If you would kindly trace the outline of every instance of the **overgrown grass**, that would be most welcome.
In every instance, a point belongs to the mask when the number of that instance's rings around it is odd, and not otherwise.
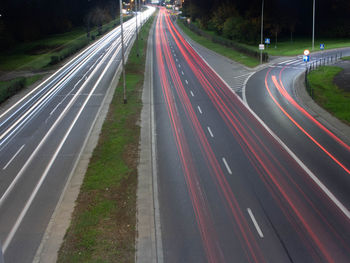
[[[141,96],[143,82],[148,33],[154,18],[153,16],[142,28],[139,42],[140,50],[140,57],[136,57],[136,45],[132,48],[126,68],[127,104],[123,104],[123,97],[122,78],[120,80],[103,127],[98,144],[94,152],[79,195],[71,224],[67,232],[59,253],[58,262],[133,262],[135,258],[136,210],[137,167],[138,159],[138,145],[140,133],[140,128],[137,123],[139,119],[142,106]]]
[[[275,43],[275,39],[271,37],[271,44],[267,46],[266,44],[264,51],[273,56],[289,56],[302,55],[305,49],[312,50],[312,43],[311,39],[301,38],[296,38],[292,41],[289,39],[277,40],[277,44]],[[331,39],[315,40],[315,51],[320,51],[320,44],[325,44],[326,50],[331,49],[346,47],[350,47],[350,39],[349,38],[345,39]],[[197,40],[192,37],[193,32],[191,32],[180,23],[178,23],[181,28],[194,40],[202,44],[202,39],[206,39],[195,34],[194,33],[194,37],[198,37]],[[258,43],[255,45],[250,45],[241,43],[239,44],[253,51],[259,52]],[[200,29],[208,34],[214,36],[219,36],[213,31]],[[237,61],[248,66],[248,65],[235,59],[232,56],[232,59]],[[226,56],[226,55],[215,50],[216,52]],[[233,56],[239,56],[239,52]],[[212,41],[206,40],[208,42]]]
[[[302,38],[302,39],[298,38],[292,41],[288,40],[283,40],[277,43],[277,47],[275,49],[275,43],[273,38],[271,38],[271,43],[265,51],[269,53],[269,55],[278,56],[287,56],[302,55],[305,49],[312,51],[312,43],[311,38],[309,39]],[[325,44],[325,50],[344,47],[350,47],[350,39],[325,39],[323,40],[315,40],[315,51],[320,51],[320,45],[321,43]],[[256,48],[258,47],[253,47]]]
[[[342,57],[342,60],[350,60],[350,56],[346,56],[348,57]]]
[[[36,76],[28,77],[24,77],[16,78],[10,81],[0,81],[0,103],[4,102],[5,101],[12,96],[21,90],[31,85],[43,77],[43,75],[34,75]]]
[[[333,83],[333,80],[336,75],[343,70],[342,68],[333,66],[323,66],[318,69],[311,72],[308,76],[308,80],[311,87],[313,89],[314,99],[318,104],[334,115],[339,119],[349,124],[350,124],[350,93],[340,89]]]
[[[265,45],[265,49],[264,51],[273,56],[289,56],[302,55],[305,49],[312,51],[312,43],[311,38],[305,39],[307,38],[296,38],[291,41],[290,39],[285,39],[277,40],[277,43],[275,43],[275,39],[271,37],[271,45]],[[316,51],[320,51],[320,44],[325,44],[326,50],[331,49],[346,47],[350,47],[350,39],[348,38],[346,39],[331,39],[315,40],[314,46]],[[240,45],[244,46],[249,49],[253,51],[259,51],[258,47],[258,43],[255,45],[251,45],[240,43]],[[201,29],[212,36],[218,36],[214,31],[206,30]]]
[[[236,51],[232,49],[211,41],[203,37],[196,34],[186,27],[181,23],[177,23],[182,30],[193,40],[209,49],[214,51],[217,53],[227,57],[244,65],[250,67],[254,67],[258,65],[259,65],[259,60],[255,58],[245,55]]]
[[[76,28],[69,32],[61,34],[53,35],[43,39],[35,41],[22,43],[9,50],[0,51],[0,70],[6,71],[19,70],[38,70],[59,62],[70,55],[87,45],[90,41],[87,37],[86,32],[84,28]],[[119,18],[102,26],[102,32],[104,33],[114,28],[114,24],[119,24]],[[91,31],[91,36],[93,40],[98,37],[98,29],[94,27]],[[53,61],[52,57],[57,57],[57,61]]]

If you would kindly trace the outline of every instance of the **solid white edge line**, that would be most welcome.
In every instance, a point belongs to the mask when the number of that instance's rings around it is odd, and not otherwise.
[[[258,233],[261,238],[264,238],[264,236],[259,225],[258,224],[253,214],[251,209],[249,208],[247,208],[247,211],[256,229]]]
[[[64,76],[47,92],[36,102],[31,105],[29,109],[25,111],[25,113],[0,135],[0,139],[2,139],[10,133],[11,135],[17,128],[19,123],[28,116],[32,116],[38,109],[37,105],[39,105],[43,103],[51,98],[52,94],[54,94],[60,90],[60,86],[64,84],[67,80],[71,79],[81,68],[79,68],[87,62],[90,58],[94,56],[97,51],[95,50],[91,52],[88,56],[78,63],[77,63],[75,67],[73,68]],[[119,38],[116,39],[116,40],[112,42],[111,47],[118,45],[116,44]],[[35,90],[45,83],[43,81]],[[20,101],[16,103],[13,107],[20,103],[22,99]],[[98,60],[105,54],[102,54],[97,60],[98,63]],[[12,106],[9,110],[4,113],[5,114],[10,110],[12,109]],[[28,94],[29,96],[32,92]],[[109,52],[105,53],[106,54]],[[95,62],[94,65],[96,64]]]
[[[3,244],[2,250],[5,252],[11,242],[13,237],[17,231],[17,230],[33,201],[42,184],[46,177],[48,172],[62,147],[71,131],[94,91],[95,91],[97,86],[100,82],[105,73],[113,60],[112,58],[107,65],[92,89],[89,94],[91,94],[86,99],[80,110],[76,116],[61,142],[59,146],[56,150],[54,155],[51,159],[35,188],[31,194],[25,205],[12,228],[10,232],[6,238]],[[57,120],[34,151],[30,157],[12,182],[10,186],[3,195],[0,200],[0,206],[2,205],[7,196],[23,173],[23,172],[41,147],[43,143],[51,134],[53,130],[65,115],[65,112],[68,111],[76,100],[73,99],[67,107],[65,111],[63,111]],[[109,54],[106,54],[106,57],[100,62],[98,67],[96,67],[94,71],[97,71],[104,63]],[[87,85],[84,85],[79,89],[81,90]],[[92,78],[93,74],[88,79]],[[116,52],[114,56],[116,56]]]
[[[288,153],[300,166],[307,174],[319,187],[334,203],[344,214],[350,220],[350,212],[334,195],[311,171],[284,143],[258,116],[249,106],[246,100],[245,91],[245,86],[243,90],[244,91],[243,96],[244,99],[242,99],[234,92],[223,78],[218,74],[216,72],[200,54],[196,50],[187,40],[188,43],[196,52],[203,60],[212,71],[221,79],[226,86],[246,107],[260,123],[270,134]],[[255,73],[253,71],[252,75]]]
[[[214,138],[214,136],[212,132],[210,127],[208,126],[207,128],[209,133],[212,138]]]
[[[24,100],[29,97],[34,93],[41,87],[49,82],[56,76],[60,74],[62,70],[66,70],[69,66],[75,62],[75,60],[85,52],[92,48],[96,47],[105,41],[109,38],[118,33],[117,31],[119,30],[120,26],[119,26],[113,30],[107,34],[107,35],[88,46],[80,52],[69,61],[61,67],[53,74],[41,83],[31,91],[24,96],[18,101],[0,115],[0,119],[18,105]],[[129,21],[132,20],[131,18]]]
[[[252,72],[245,80],[243,84],[242,91],[242,98],[245,103],[246,104],[247,104],[246,95],[246,87],[247,83],[252,76],[253,76],[255,72]],[[227,85],[225,82],[224,83]]]
[[[197,106],[198,110],[200,113],[201,115],[203,113],[200,107],[201,106]]]
[[[232,175],[232,172],[225,158],[223,156],[222,160],[229,174]]]
[[[24,147],[25,145],[26,144],[22,145],[19,149],[14,155],[3,168],[4,171],[16,157],[21,151]]]

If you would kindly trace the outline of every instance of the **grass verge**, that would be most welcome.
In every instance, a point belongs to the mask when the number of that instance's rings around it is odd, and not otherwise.
[[[122,79],[120,79],[105,122],[103,126],[98,144],[95,149],[85,176],[72,218],[71,224],[66,234],[58,256],[58,262],[135,262],[136,206],[137,171],[140,128],[137,123],[139,121],[142,104],[141,100],[148,35],[154,16],[142,27],[139,40],[140,56],[136,56],[136,46],[132,48],[126,67],[127,104],[122,104],[123,96]]]
[[[342,57],[342,60],[350,60],[350,56],[346,56],[348,57]]]
[[[275,49],[275,44],[271,38],[271,43],[265,51],[270,55],[275,56],[287,56],[302,55],[305,49],[312,50],[312,44],[311,39],[297,38],[291,42],[290,40],[284,40],[277,43],[277,47]],[[320,51],[320,44],[325,44],[326,50],[331,49],[346,47],[350,47],[350,39],[326,39],[324,40],[315,40],[315,51]]]
[[[301,38],[296,38],[292,41],[289,39],[284,39],[275,43],[274,38],[271,38],[271,45],[265,45],[265,50],[263,51],[273,56],[289,56],[302,55],[305,49],[312,50],[312,44],[311,39]],[[220,47],[215,47],[219,50],[214,50],[209,43],[213,43],[211,41],[194,33],[186,27],[183,26],[181,22],[177,24],[183,29],[183,31],[187,34],[194,40],[202,44],[203,40],[204,41],[203,45],[217,52],[218,53],[228,57],[247,66],[254,65],[254,64],[248,61],[248,64],[245,64],[244,61],[239,61],[240,57],[239,58],[240,52],[235,52],[238,54],[233,54],[231,58],[228,54],[227,56],[228,51],[221,53],[220,51]],[[326,50],[330,49],[341,48],[350,46],[350,39],[349,38],[345,39],[331,39],[315,40],[315,51],[319,51],[320,44],[325,44]],[[259,53],[258,44],[251,45],[239,43],[246,48]],[[216,32],[208,30],[200,29],[209,35],[214,36],[219,36]]]
[[[334,77],[340,72],[342,71],[342,68],[333,66],[323,66],[318,69],[311,72],[308,76],[308,80],[311,87],[313,89],[314,99],[320,106],[324,108],[338,118],[348,124],[350,124],[350,92],[347,92],[338,88],[333,82]]]
[[[39,70],[59,62],[87,45],[91,41],[86,37],[86,32],[84,28],[75,28],[74,30],[61,34],[56,34],[40,40],[22,43],[9,50],[0,51],[0,70],[4,71],[23,70]],[[102,26],[102,33],[112,30],[116,24],[119,24],[119,18],[118,18]],[[91,39],[93,40],[99,36],[98,29],[94,28],[91,32]]]
[[[193,32],[188,28],[185,26],[180,22],[176,24],[183,30],[184,34],[185,33],[193,40],[209,49],[215,51],[215,52],[231,59],[246,66],[250,67],[254,67],[258,65],[260,63],[258,59],[245,55],[232,49],[211,41],[204,37],[198,35]]]

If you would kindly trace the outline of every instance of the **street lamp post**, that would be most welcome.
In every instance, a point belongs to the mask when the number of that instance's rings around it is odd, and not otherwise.
[[[315,0],[313,0],[313,24],[312,39],[312,50],[314,50],[314,45],[315,29]]]
[[[123,21],[122,4],[122,0],[119,0],[120,4],[120,20],[121,32],[121,36],[122,54],[122,62],[123,80],[123,98],[124,104],[127,104],[126,89],[125,71],[125,65],[124,50],[124,46],[123,29]]]
[[[263,23],[264,7],[264,0],[262,0],[262,10],[261,14],[262,12],[261,19],[261,40],[260,44],[263,44]],[[260,64],[262,64],[262,49],[260,49]]]
[[[140,14],[140,26],[142,29],[142,5],[141,0],[139,0],[139,4]]]
[[[137,0],[133,0],[135,1],[135,5],[136,21],[136,43],[137,57],[139,57],[139,48],[138,41],[139,43],[138,38],[138,21],[137,23],[138,19],[137,21],[138,13],[137,14],[138,10],[137,5],[138,7],[138,2]]]

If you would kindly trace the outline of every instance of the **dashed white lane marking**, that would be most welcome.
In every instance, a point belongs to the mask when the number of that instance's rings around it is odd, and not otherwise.
[[[200,107],[201,106],[197,106],[198,110],[200,113],[201,115],[203,113]]]
[[[258,224],[250,208],[247,208],[248,213],[258,233],[261,238],[265,237],[264,236],[259,225]]]
[[[232,175],[232,172],[225,158],[223,156],[222,160],[229,174]]]
[[[350,212],[336,197],[318,178],[315,174],[313,174],[309,168],[297,157],[275,133],[262,121],[259,117],[249,106],[246,99],[245,91],[245,87],[244,85],[243,92],[243,99],[241,99],[238,95],[237,97],[247,108],[250,112],[261,124],[275,139],[291,156],[302,168],[308,175],[334,203],[343,213],[349,220],[350,218]],[[225,80],[218,75],[217,75],[225,85],[229,88],[231,88],[230,87]],[[207,65],[210,68],[215,72],[215,70],[210,66],[206,60],[202,57],[203,60]],[[246,81],[247,82],[250,77],[250,75]],[[235,95],[237,94],[235,93],[231,90]],[[251,76],[254,74],[252,72]],[[300,58],[299,55],[298,58]]]
[[[184,73],[185,72],[181,71],[182,75],[184,75]]]
[[[192,97],[194,97],[194,94],[191,90],[190,92]]]
[[[181,68],[181,66],[182,65],[178,64],[178,67]]]
[[[214,136],[209,126],[207,128],[209,133],[212,138],[214,138]]]
[[[185,81],[188,86],[188,81],[186,79]]]
[[[178,59],[176,57],[176,62],[178,62]]]
[[[176,56],[176,54],[174,53],[175,58]]]
[[[22,145],[20,149],[19,147],[19,149],[15,154],[3,168],[4,171],[11,163],[21,151],[23,149],[25,145]]]

